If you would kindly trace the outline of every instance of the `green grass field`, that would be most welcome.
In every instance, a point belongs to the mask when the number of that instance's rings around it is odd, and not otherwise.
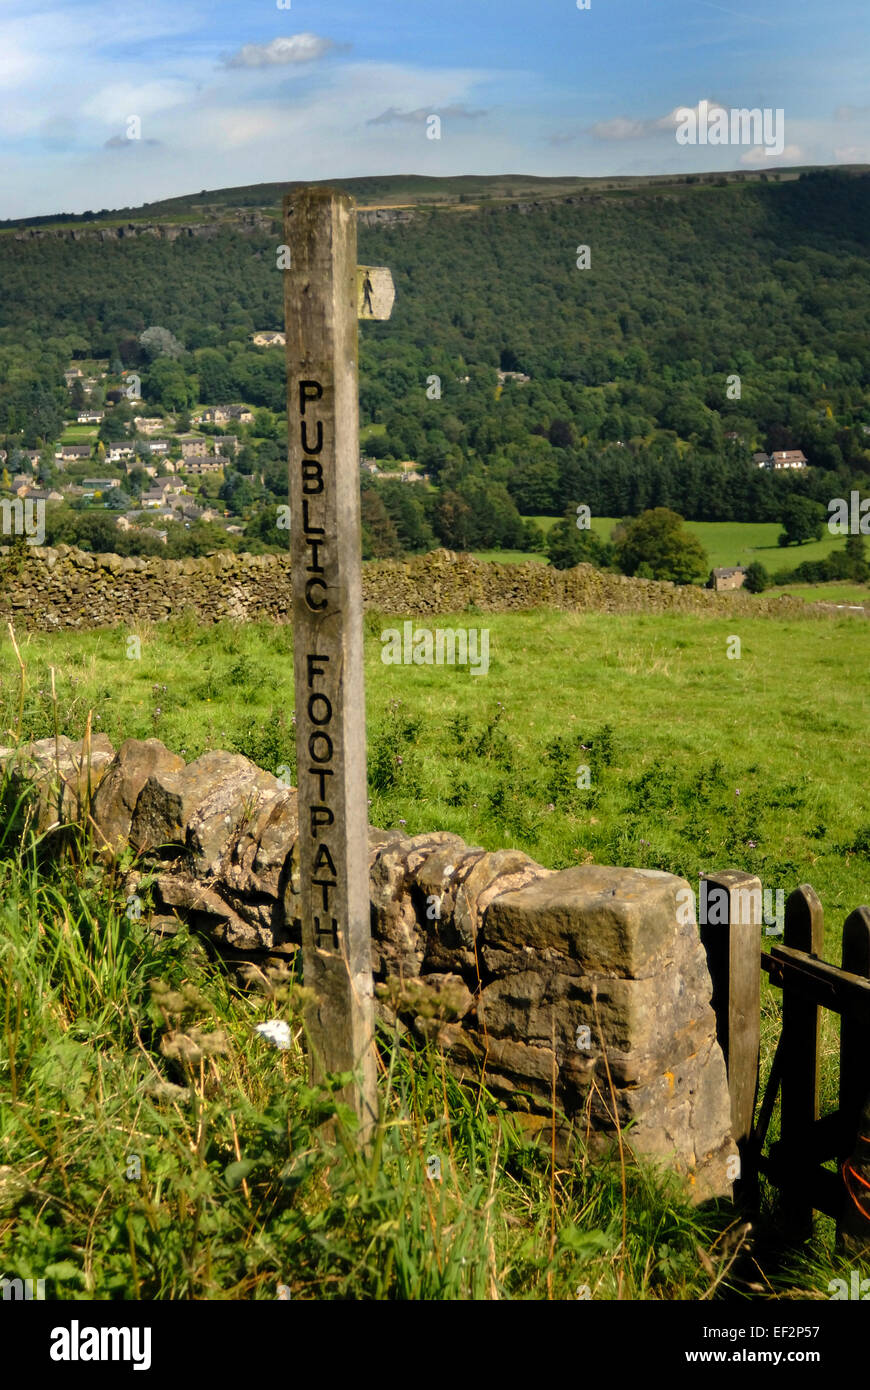
[[[388,746],[405,761],[372,784],[372,823],[388,826],[405,818],[409,833],[444,827],[489,848],[515,844],[553,868],[589,859],[667,869],[695,878],[703,870],[730,866],[758,872],[770,887],[790,887],[809,878],[834,916],[870,898],[870,870],[866,853],[852,849],[870,820],[864,797],[865,771],[854,751],[865,727],[870,683],[870,628],[850,617],[817,623],[755,618],[542,613],[446,616],[438,623],[489,629],[490,669],[486,676],[472,676],[466,668],[385,666],[379,634],[395,620],[366,615],[367,691],[370,760],[380,768]],[[29,635],[22,649],[29,668],[25,732],[36,737],[52,732],[49,664],[55,669],[63,732],[82,730],[87,709],[111,739],[156,736],[189,759],[210,748],[239,749],[270,770],[293,759],[292,637],[289,628],[260,625],[202,628],[179,622],[140,628],[142,661],[126,660],[126,632]],[[614,751],[590,795],[573,789],[573,772],[607,724]],[[13,723],[18,684],[7,638],[1,643],[0,714],[6,727]],[[727,638],[741,637],[741,659],[727,659]]]
[[[371,1166],[323,1140],[316,1127],[335,1103],[305,1082],[299,991],[284,982],[270,998],[240,989],[185,930],[162,941],[125,916],[123,880],[72,860],[49,871],[20,849],[0,816],[0,1258],[8,1275],[45,1270],[72,1297],[273,1298],[280,1282],[297,1298],[573,1298],[582,1283],[598,1298],[695,1299],[732,1288],[718,1241],[735,1216],[728,1208],[697,1212],[643,1170],[628,1169],[628,1242],[622,1246],[620,1174],[578,1159],[551,1183],[547,1154],[524,1145],[502,1112],[442,1075],[437,1054],[414,1054],[385,1037],[384,1142]],[[593,861],[669,870],[697,885],[698,873],[730,867],[755,872],[772,891],[812,882],[826,908],[826,958],[838,961],[842,919],[870,896],[870,829],[863,744],[870,682],[870,628],[852,618],[824,621],[543,612],[431,618],[429,625],[488,629],[490,670],[383,665],[381,633],[397,621],[370,612],[365,619],[370,821],[415,833],[440,827],[487,848],[518,846],[553,868]],[[294,762],[292,631],[266,624],[200,626],[183,620],[137,628],[142,659],[127,660],[127,630],[20,636],[26,669],[22,733],[41,738],[54,730],[50,667],[55,668],[60,730],[79,736],[88,716],[113,739],[156,736],[189,760],[214,747],[240,751],[270,771]],[[825,1297],[828,1279],[841,1272],[830,1223],[819,1218],[814,1243],[798,1255],[760,1255],[766,1296]],[[18,723],[20,685],[8,638],[0,638],[0,743]],[[217,1034],[207,1067],[171,1061],[173,1031],[184,1025]],[[836,1106],[837,1020],[825,1012],[822,1033],[822,1110]],[[254,1038],[254,1024],[277,1015],[293,1023],[295,1046],[279,1055]],[[762,986],[762,1080],[779,1030],[780,995]],[[449,1173],[434,1201],[422,1165],[428,1152],[450,1153]],[[776,1210],[766,1204],[760,1230],[769,1241]],[[589,789],[575,786],[579,765],[592,769]],[[131,1156],[139,1158],[145,1178],[129,1180]],[[739,660],[726,655],[734,635],[742,641]]]
[[[476,559],[501,563],[549,563],[545,555],[514,550],[486,550],[472,552]]]
[[[76,443],[95,442],[98,435],[98,430],[97,426],[81,425],[76,423],[67,425],[61,437],[61,443]]]
[[[702,522],[686,521],[685,528],[698,537],[707,553],[711,569],[759,562],[772,574],[795,567],[802,562],[822,560],[833,551],[843,547],[843,538],[826,532],[821,540],[797,546],[779,547],[778,540],[782,527],[777,523]],[[592,529],[608,540],[618,519],[610,517],[592,517]],[[529,518],[547,533],[558,518],[537,516]]]
[[[781,592],[811,602],[818,602],[851,604],[870,607],[870,587],[852,583],[835,581],[830,583],[813,585],[785,585],[780,589],[778,585],[774,592]]]

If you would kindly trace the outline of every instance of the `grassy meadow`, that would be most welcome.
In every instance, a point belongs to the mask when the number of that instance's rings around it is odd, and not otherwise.
[[[7,1274],[45,1271],[64,1297],[275,1298],[280,1283],[296,1298],[710,1298],[723,1294],[823,1298],[839,1266],[830,1223],[818,1218],[814,1245],[798,1253],[785,1251],[770,1202],[752,1260],[732,1262],[735,1213],[728,1205],[693,1212],[668,1181],[630,1163],[624,1199],[618,1170],[595,1167],[582,1155],[552,1174],[548,1154],[530,1146],[485,1094],[450,1081],[438,1056],[382,1037],[384,1124],[371,1162],[357,1158],[340,1115],[335,1143],[317,1128],[336,1109],[334,1096],[305,1082],[300,986],[291,979],[272,979],[265,994],[242,987],[185,928],[165,938],[126,916],[122,881],[75,858],[49,867],[17,834],[9,806],[0,836],[0,1256]],[[700,872],[731,867],[754,872],[773,891],[812,882],[826,910],[826,957],[838,962],[841,921],[870,895],[870,826],[863,747],[870,687],[870,632],[862,622],[536,612],[493,616],[470,611],[428,623],[489,629],[490,666],[485,676],[465,668],[383,665],[381,633],[403,621],[368,613],[365,620],[370,821],[415,832],[446,828],[485,848],[518,846],[551,868],[592,861],[667,869],[696,882]],[[54,732],[50,666],[55,670],[59,730],[78,737],[88,717],[113,739],[156,736],[189,760],[208,748],[238,750],[269,770],[295,765],[291,629],[264,624],[200,626],[180,620],[126,630],[18,635],[26,671],[24,697],[8,636],[0,641],[0,743]],[[836,1105],[836,1020],[825,1013],[823,1098]],[[763,987],[763,1077],[778,1034],[780,995]],[[292,1023],[293,1046],[278,1053],[252,1031],[257,1023],[278,1016]],[[431,1153],[443,1155],[444,1182],[428,1182],[424,1164]],[[173,1042],[181,1026],[200,1043],[187,1061]],[[129,635],[141,638],[141,660],[126,658]],[[591,787],[577,790],[578,766],[590,767]],[[740,659],[726,655],[737,635]]]
[[[759,563],[772,575],[807,561],[819,561],[843,547],[843,537],[832,535],[826,530],[821,540],[802,544],[780,547],[777,539],[783,528],[777,522],[752,523],[684,521],[685,528],[699,539],[707,553],[711,569]],[[592,516],[591,528],[607,540],[619,518]],[[531,518],[546,534],[558,518],[539,516]],[[494,558],[494,551],[486,558]],[[826,586],[803,586],[813,588]]]

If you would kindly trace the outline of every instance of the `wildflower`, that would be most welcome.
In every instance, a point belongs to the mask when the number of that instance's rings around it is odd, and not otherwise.
[[[272,1020],[268,1022],[256,1025],[255,1031],[280,1050],[288,1050],[291,1046],[292,1037],[289,1024],[282,1020]]]

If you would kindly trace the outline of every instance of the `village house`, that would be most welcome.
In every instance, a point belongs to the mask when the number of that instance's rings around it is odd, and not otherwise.
[[[64,378],[68,387],[71,386],[74,380],[83,378],[83,371],[79,368],[71,368],[64,372]]]
[[[116,478],[104,478],[84,478],[82,481],[82,487],[86,490],[90,490],[104,492],[112,488],[120,488],[120,480]]]
[[[503,385],[507,381],[515,381],[519,383],[526,383],[530,381],[530,376],[521,372],[497,370],[497,375],[499,383]]]
[[[11,480],[10,490],[15,496],[24,497],[32,485],[32,479],[24,475],[16,475]]]
[[[135,447],[133,444],[124,442],[110,444],[107,448],[107,460],[110,462],[119,462],[123,460],[135,457]]]
[[[186,490],[187,485],[183,478],[177,475],[169,475],[158,480],[156,485],[165,493],[180,494]]]
[[[154,439],[148,441],[145,445],[151,455],[168,455],[170,448],[169,439]]]
[[[167,422],[161,417],[134,417],[133,423],[139,433],[149,435],[157,433],[158,431],[167,427]]]
[[[104,412],[98,411],[83,411],[77,414],[77,423],[82,424],[98,424],[102,422],[104,418]]]
[[[735,567],[721,567],[712,570],[707,586],[717,591],[735,590],[743,587],[745,579],[746,569],[740,565]]]
[[[253,413],[245,406],[241,404],[230,404],[207,407],[198,417],[193,417],[195,422],[202,422],[220,425],[233,420],[243,424],[253,422]]]
[[[808,460],[801,450],[772,451],[771,457],[774,470],[789,469],[805,469],[808,465]]]
[[[252,342],[258,346],[284,346],[286,341],[285,332],[261,331],[257,331],[252,336]]]
[[[220,455],[195,459],[184,462],[185,471],[192,475],[202,475],[221,471],[224,465],[224,458]]]
[[[150,508],[159,508],[163,506],[165,499],[164,492],[158,487],[154,487],[144,491],[141,495],[141,503],[143,507]]]
[[[206,457],[210,452],[210,440],[203,437],[195,437],[187,436],[180,439],[181,452],[184,459]]]
[[[770,457],[767,453],[761,452],[757,452],[753,454],[753,461],[758,468],[769,468],[773,465]]]
[[[73,462],[86,460],[90,458],[92,450],[90,444],[61,444],[55,452],[55,462]]]
[[[808,465],[808,460],[801,450],[781,450],[772,452],[766,461],[762,461],[759,455],[755,455],[754,459],[758,462],[758,467],[771,468],[777,471],[793,469],[805,469]]]
[[[233,456],[239,452],[240,444],[237,436],[229,435],[215,437],[215,451],[228,456]]]
[[[24,494],[27,500],[40,501],[63,501],[63,494],[55,489],[40,489],[28,486]]]

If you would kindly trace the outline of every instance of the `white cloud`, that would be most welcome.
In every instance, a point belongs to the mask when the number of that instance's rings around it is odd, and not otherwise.
[[[742,165],[753,167],[767,164],[774,160],[782,162],[788,165],[794,165],[803,162],[804,156],[802,148],[795,144],[787,144],[780,154],[765,145],[755,146],[741,156],[740,161]]]
[[[239,107],[222,109],[208,114],[207,127],[212,145],[218,140],[224,149],[233,150],[260,140],[274,140],[287,130],[287,113],[275,108],[254,109]]]
[[[132,74],[128,81],[111,83],[98,89],[80,106],[80,114],[113,125],[135,114],[142,118],[170,110],[190,101],[194,94],[194,83],[181,80],[140,81]]]
[[[728,110],[722,103],[712,99],[708,98],[700,100],[694,107],[681,106],[676,107],[666,115],[654,121],[648,123],[651,128],[662,130],[672,131],[685,120],[686,113],[691,111],[697,121],[701,116],[702,106],[706,107],[709,119],[717,111]]]
[[[290,36],[277,38],[266,44],[248,44],[224,59],[225,66],[232,68],[262,68],[309,63],[319,59],[329,52],[340,48],[347,48],[347,45],[338,45],[334,40],[306,32]]]
[[[870,105],[857,106],[853,105],[842,105],[835,110],[834,117],[835,121],[850,121],[858,119],[863,119],[870,115]]]
[[[702,104],[699,100],[695,107],[677,107],[662,117],[645,119],[636,119],[619,116],[594,124],[589,128],[592,135],[599,139],[616,141],[637,139],[663,132],[673,132],[690,109],[698,117]],[[708,99],[706,103],[709,116],[717,109],[725,109],[721,103]]]
[[[590,129],[592,134],[597,138],[605,140],[624,140],[642,137],[648,131],[648,123],[641,120],[633,120],[623,117],[616,117],[607,121],[595,123]]]
[[[469,108],[463,103],[456,103],[446,107],[422,107],[412,111],[402,111],[392,107],[366,122],[370,126],[400,123],[417,124],[427,121],[431,115],[437,115],[443,119],[463,119],[470,120],[477,119],[488,114],[486,110]]]
[[[836,147],[833,152],[835,161],[839,163],[854,163],[863,164],[870,163],[870,141],[866,144]]]

